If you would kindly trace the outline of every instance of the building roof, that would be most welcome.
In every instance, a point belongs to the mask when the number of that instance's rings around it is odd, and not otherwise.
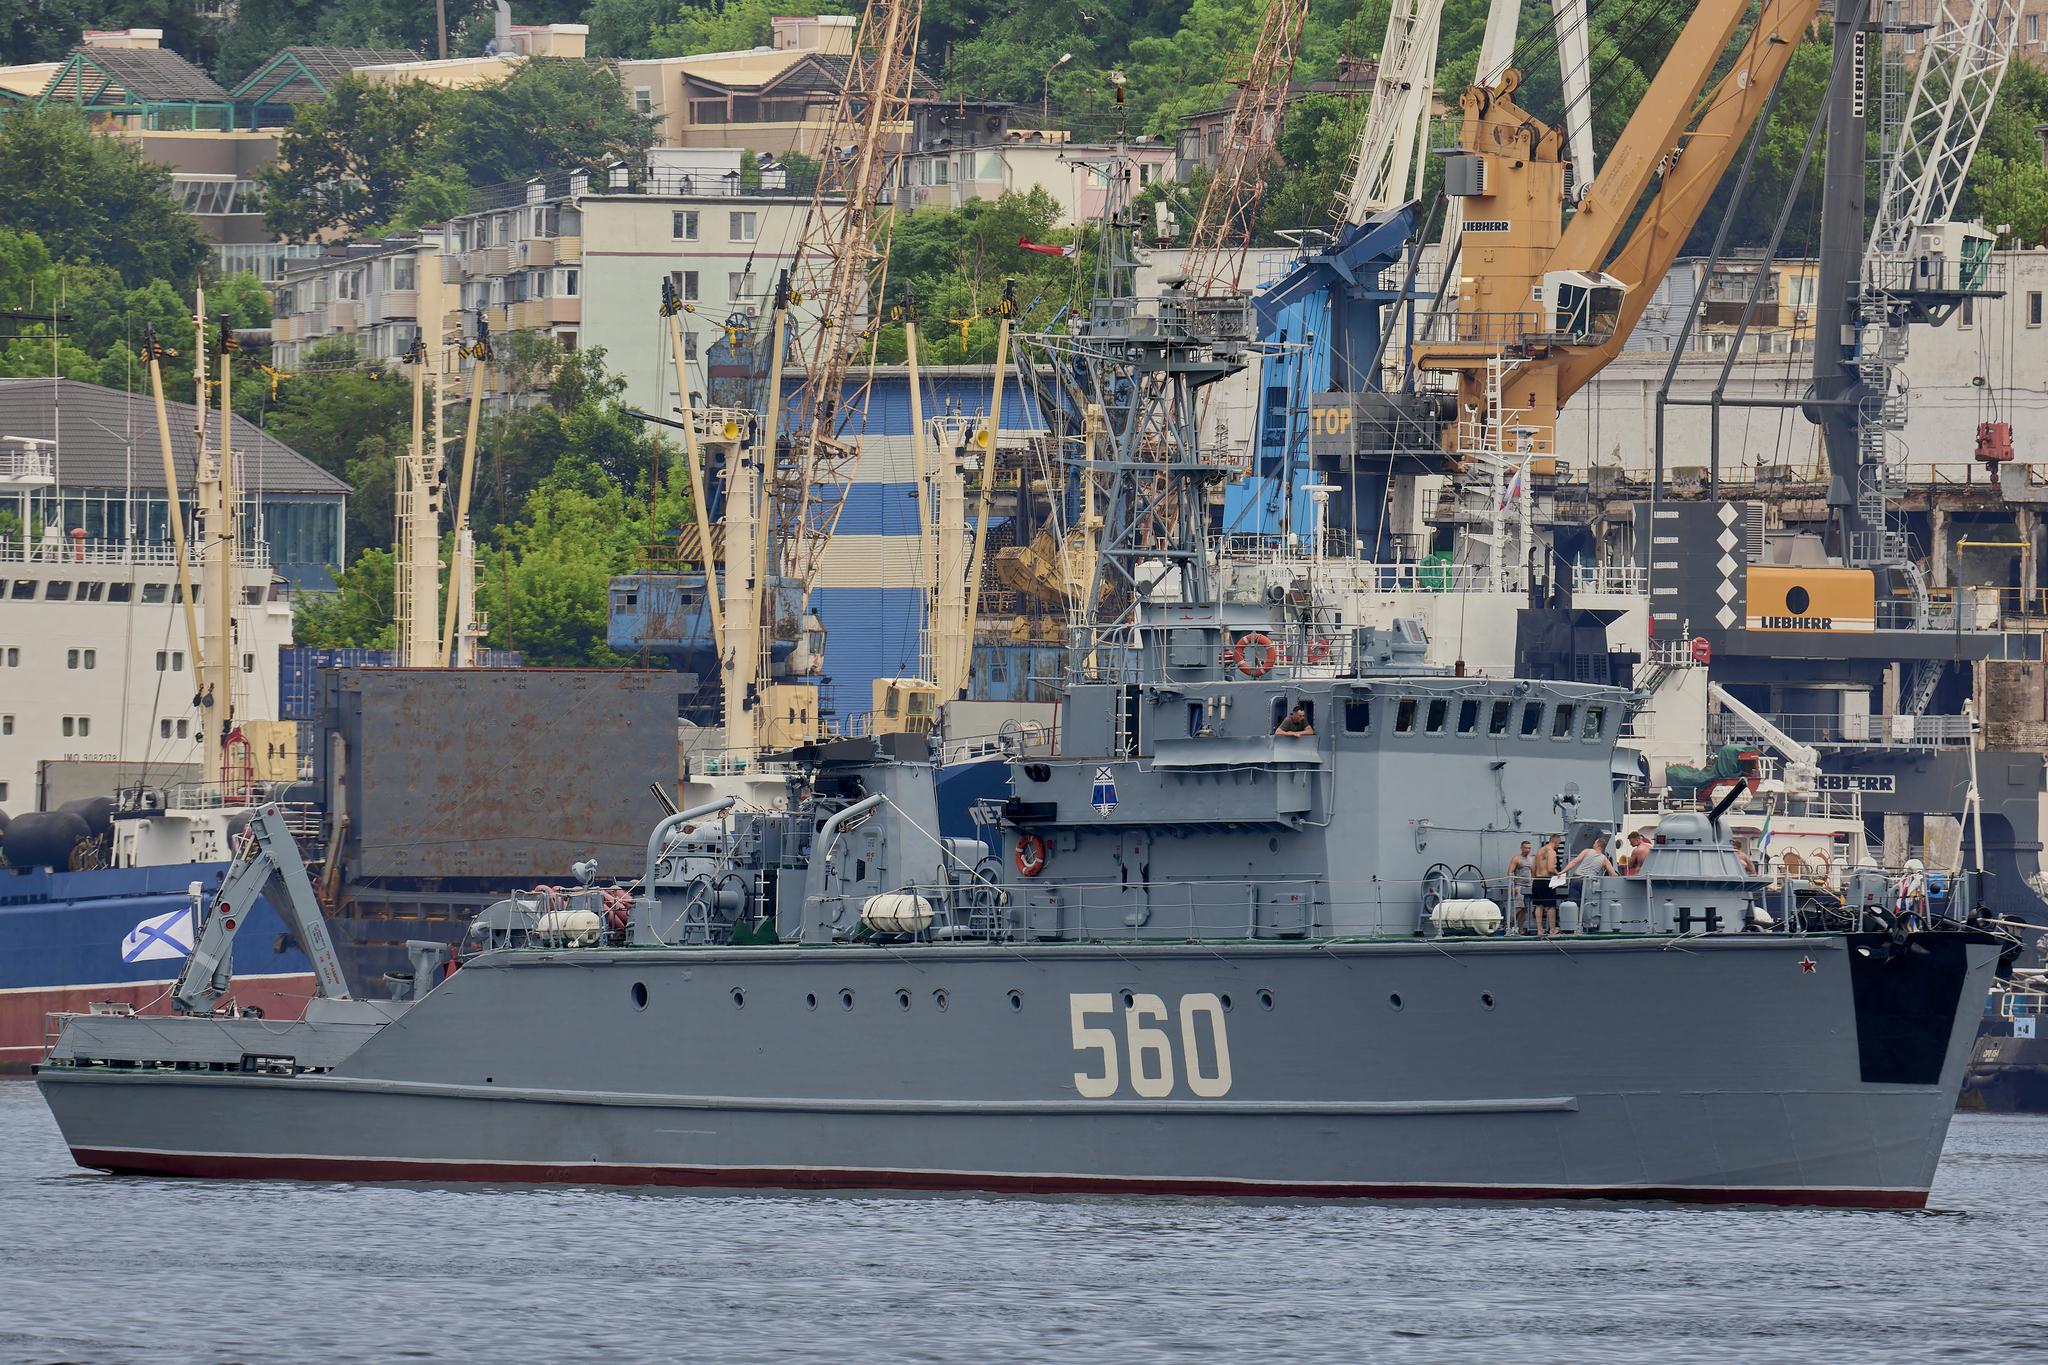
[[[708,58],[686,58],[681,67],[693,83],[729,92],[765,95],[827,95],[835,98],[844,86],[852,59],[851,55],[814,52],[756,52],[741,54],[716,54]],[[929,99],[938,97],[940,86],[921,70],[913,70],[912,98]]]
[[[237,102],[267,104],[296,104],[317,102],[326,98],[332,83],[365,66],[418,61],[418,55],[408,50],[299,46],[285,48],[235,88],[232,96]]]
[[[226,103],[229,94],[203,71],[173,51],[157,48],[124,48],[82,46],[72,52],[41,97],[90,108],[107,108],[149,104]]]
[[[0,379],[0,435],[57,440],[58,485],[64,489],[100,488],[162,491],[165,486],[151,397],[72,380]],[[234,419],[234,446],[241,455],[245,490],[257,496],[322,494],[341,495],[353,491],[351,486],[239,416]],[[196,479],[196,414],[191,404],[166,403],[174,464],[182,493],[188,495]]]

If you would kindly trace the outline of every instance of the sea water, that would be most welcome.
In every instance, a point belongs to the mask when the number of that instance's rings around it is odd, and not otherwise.
[[[2048,1360],[2048,1298],[2040,1287],[2041,1214],[2048,1203],[2048,1118],[1970,1114],[1957,1116],[1925,1213],[1661,1205],[1427,1206],[1191,1199],[715,1194],[621,1188],[223,1181],[109,1176],[75,1168],[32,1081],[0,1080],[0,1362],[764,1361],[1019,1362],[1216,1360],[1427,1362]]]

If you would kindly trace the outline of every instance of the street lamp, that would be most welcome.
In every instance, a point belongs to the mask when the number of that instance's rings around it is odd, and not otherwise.
[[[1042,124],[1049,121],[1049,86],[1050,76],[1066,63],[1072,60],[1073,54],[1069,52],[1063,54],[1047,71],[1045,75],[1042,92]]]

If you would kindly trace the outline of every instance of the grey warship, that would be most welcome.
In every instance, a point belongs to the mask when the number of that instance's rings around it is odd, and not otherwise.
[[[1969,1056],[1975,1015],[2013,941],[1960,907],[1902,920],[1875,904],[1829,926],[1780,903],[1744,867],[1716,810],[1666,814],[1641,872],[1565,898],[1555,937],[1503,933],[1499,873],[1521,842],[1561,833],[1568,851],[1620,830],[1635,762],[1616,745],[1634,696],[1625,686],[1475,675],[1426,665],[1420,624],[1361,628],[1320,603],[1312,561],[1296,591],[1237,592],[1205,544],[1207,491],[1230,470],[1199,438],[1199,392],[1245,363],[1245,298],[1133,294],[1132,213],[1111,209],[1092,314],[1070,333],[1038,338],[1091,423],[1062,459],[1104,510],[1094,568],[1050,745],[1011,756],[1011,792],[975,840],[939,833],[931,744],[914,733],[835,739],[772,755],[789,793],[783,810],[742,812],[729,797],[661,820],[637,877],[511,897],[478,918],[455,964],[443,944],[417,943],[411,1000],[352,1000],[337,971],[299,1023],[243,1018],[227,1008],[236,899],[276,874],[316,965],[325,938],[288,837],[258,833],[214,908],[171,1015],[67,1017],[37,1080],[76,1160],[85,1167],[200,1176],[1423,1199],[1644,1199],[1895,1207],[1924,1205]],[[1367,452],[1338,477],[1385,480]]]

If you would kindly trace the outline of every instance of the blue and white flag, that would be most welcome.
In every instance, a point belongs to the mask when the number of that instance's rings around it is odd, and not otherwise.
[[[191,956],[195,939],[193,913],[191,906],[184,906],[166,914],[142,921],[123,939],[122,960],[126,963],[163,959],[176,959]]]

